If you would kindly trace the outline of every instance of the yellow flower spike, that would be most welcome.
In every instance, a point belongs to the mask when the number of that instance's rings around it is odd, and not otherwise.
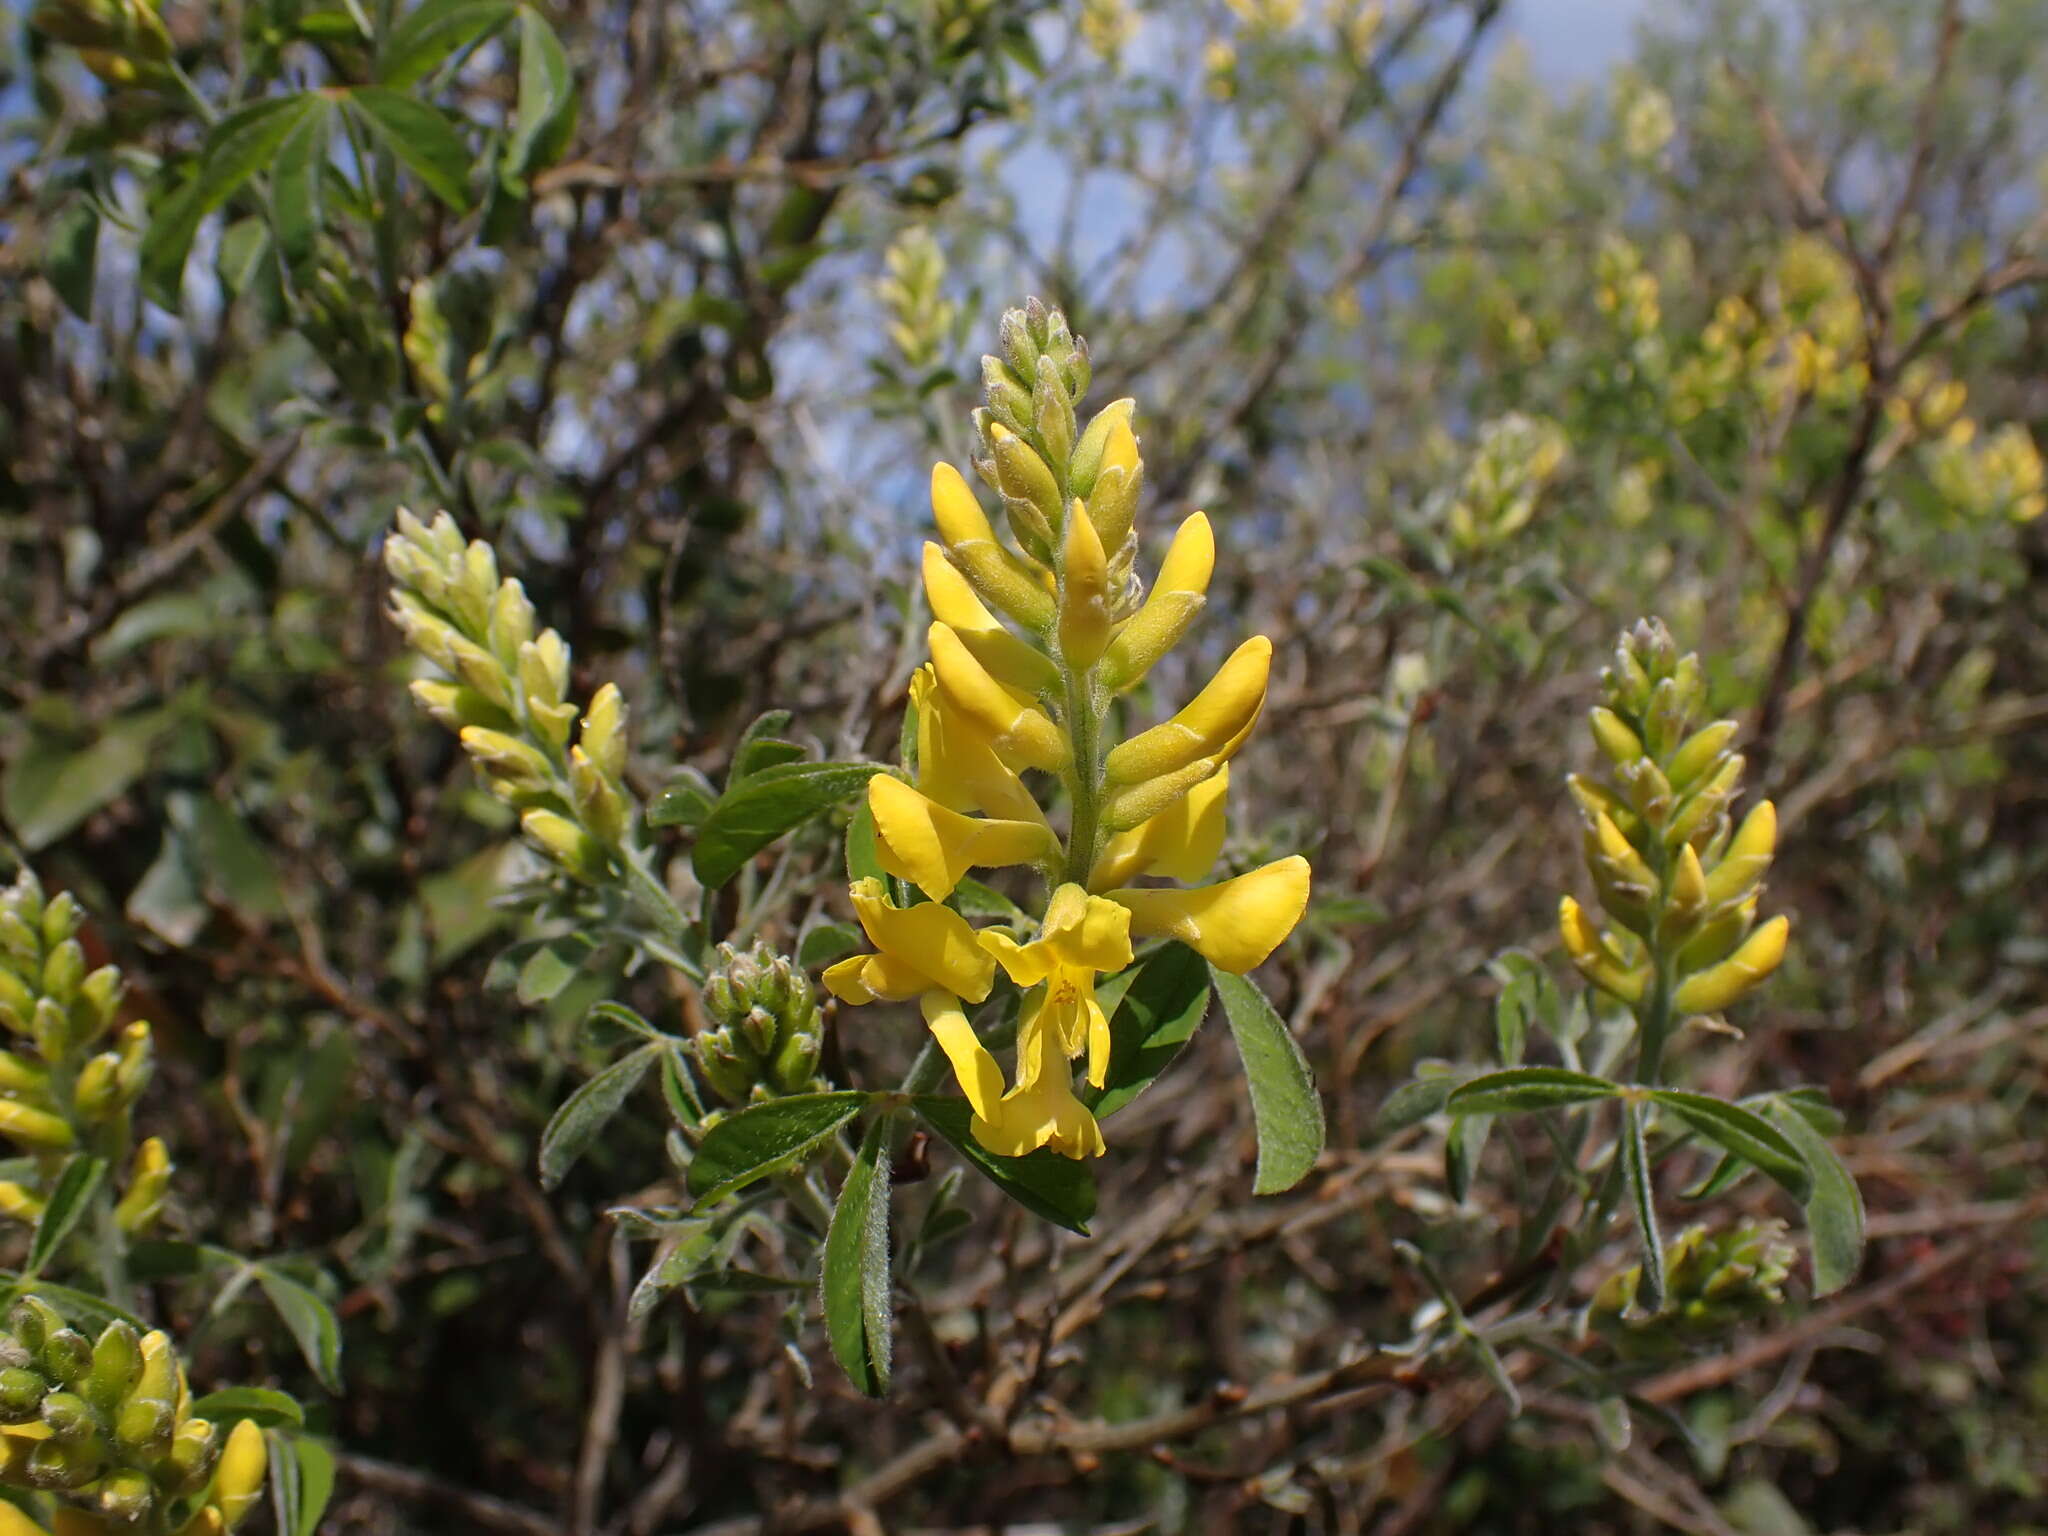
[[[1019,987],[1047,986],[1045,995],[1019,1034],[1020,1080],[1036,1075],[1025,1068],[1027,1038],[1035,1033],[1058,1046],[1061,1061],[1087,1051],[1089,1082],[1100,1088],[1105,1080],[1110,1046],[1109,1022],[1094,993],[1096,973],[1115,973],[1132,963],[1132,913],[1117,902],[1087,893],[1079,884],[1061,884],[1050,899],[1038,938],[1024,945],[996,930],[983,930],[978,939]]]
[[[238,1422],[230,1433],[221,1454],[209,1503],[219,1510],[224,1528],[231,1531],[248,1513],[262,1492],[267,1466],[267,1447],[262,1430],[251,1420],[245,1419]]]
[[[958,912],[934,902],[898,909],[888,901],[881,881],[871,878],[854,882],[849,889],[856,915],[877,953],[851,957],[826,969],[822,979],[832,993],[849,1004],[906,1000],[930,991],[946,991],[976,1004],[986,999],[994,983],[995,963],[977,942],[975,932]]]
[[[1002,683],[1034,697],[1059,686],[1059,671],[1049,657],[1005,629],[979,598],[970,583],[948,562],[940,546],[927,541],[923,547],[922,572],[925,593],[934,618],[952,629],[992,676]]]
[[[1182,523],[1169,548],[1152,591],[1144,605],[1124,623],[1102,659],[1099,675],[1112,691],[1124,691],[1140,682],[1159,658],[1176,644],[1204,607],[1215,560],[1214,534],[1204,513],[1196,511]]]
[[[1044,822],[1044,812],[1019,778],[996,754],[981,731],[946,703],[929,663],[914,672],[909,690],[918,721],[918,789],[951,810],[983,813],[1007,819]]]
[[[950,464],[935,464],[930,481],[935,523],[949,555],[979,594],[1030,631],[1042,633],[1050,627],[1056,614],[1053,595],[1025,563],[998,542],[989,521],[964,479]]]
[[[1066,766],[1072,753],[1065,734],[1019,690],[1007,688],[984,667],[957,633],[944,623],[933,623],[928,638],[934,672],[945,699],[983,732],[997,756],[1014,769],[1029,767],[1057,771]]]
[[[1117,889],[1105,895],[1132,912],[1132,935],[1171,937],[1189,945],[1220,969],[1242,974],[1262,963],[1291,931],[1305,912],[1310,888],[1310,869],[1306,859],[1296,854],[1219,884],[1189,889]]]
[[[1727,1008],[1763,982],[1783,962],[1788,940],[1790,919],[1780,914],[1759,927],[1726,959],[1686,979],[1673,994],[1674,1007],[1685,1013],[1712,1013]]]
[[[1230,769],[1225,765],[1162,811],[1110,839],[1087,878],[1090,890],[1104,890],[1153,873],[1191,885],[1207,875],[1221,849],[1226,830],[1226,800]]]
[[[1608,946],[1578,902],[1568,894],[1560,900],[1559,931],[1564,948],[1575,966],[1589,982],[1625,1002],[1633,1003],[1640,999],[1646,989],[1649,977],[1647,968],[1627,968]]]
[[[1173,772],[1205,757],[1216,755],[1234,739],[1240,740],[1263,706],[1272,654],[1271,641],[1263,636],[1252,636],[1236,649],[1206,686],[1176,716],[1120,744],[1107,755],[1104,768],[1106,782],[1114,786],[1132,785]]]
[[[1759,885],[1772,860],[1777,837],[1777,819],[1774,803],[1765,799],[1754,806],[1737,829],[1720,861],[1706,878],[1707,901],[1710,909],[1718,909],[1747,895]]]
[[[1114,631],[1110,610],[1110,580],[1104,543],[1095,526],[1077,501],[1067,520],[1061,562],[1059,633],[1061,653],[1068,667],[1082,674],[1092,668],[1107,648]]]
[[[970,868],[1042,863],[1058,855],[1059,842],[1042,820],[977,819],[953,811],[886,773],[869,779],[868,803],[876,824],[878,857],[888,873],[916,884],[934,901],[945,901]]]

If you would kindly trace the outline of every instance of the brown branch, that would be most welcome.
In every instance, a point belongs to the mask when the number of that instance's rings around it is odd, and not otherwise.
[[[408,1467],[343,1450],[336,1455],[338,1469],[345,1479],[366,1490],[386,1494],[459,1517],[476,1528],[522,1536],[562,1536],[559,1522],[509,1501],[455,1485]]]

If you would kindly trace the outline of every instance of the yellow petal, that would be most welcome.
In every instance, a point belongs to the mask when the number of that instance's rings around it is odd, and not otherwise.
[[[1237,648],[1202,691],[1173,717],[1112,749],[1105,761],[1106,781],[1117,786],[1133,785],[1170,773],[1220,752],[1233,741],[1241,742],[1263,706],[1272,652],[1270,639],[1254,635]]]
[[[0,1536],[49,1536],[45,1529],[14,1505],[0,1501]]]
[[[1129,911],[1111,900],[1088,894],[1079,884],[1064,883],[1053,893],[1043,921],[1041,938],[1062,964],[1097,972],[1116,973],[1132,962],[1133,952],[1130,941],[1131,920]]]
[[[965,812],[979,811],[1008,820],[1044,821],[1044,812],[1019,778],[996,754],[984,733],[945,701],[929,663],[914,672],[909,691],[918,719],[918,789],[949,809]]]
[[[975,594],[973,587],[947,559],[938,545],[928,542],[923,547],[923,583],[934,618],[952,628],[993,677],[1031,698],[1057,687],[1060,673],[1051,658],[1006,630]]]
[[[1126,690],[1142,680],[1156,661],[1176,644],[1203,608],[1216,557],[1213,533],[1207,517],[1199,510],[1188,517],[1176,533],[1146,603],[1122,627],[1104,655],[1099,675],[1112,690]]]
[[[1106,1150],[1100,1130],[1092,1114],[1073,1095],[1070,1076],[1063,1060],[1056,1060],[1034,1080],[1022,1083],[993,1107],[994,1113],[974,1121],[973,1134],[983,1146],[1003,1156],[1022,1156],[1043,1146],[1072,1158],[1099,1156]]]
[[[1673,1004],[1684,1013],[1711,1013],[1727,1007],[1758,986],[1778,968],[1786,953],[1790,921],[1781,914],[1758,928],[1728,958],[1686,979],[1674,993]]]
[[[1766,799],[1757,803],[1746,816],[1732,837],[1724,854],[1706,880],[1706,896],[1709,907],[1716,909],[1740,900],[1758,885],[1772,862],[1777,835],[1777,819],[1774,803]]]
[[[939,463],[932,470],[931,494],[935,523],[948,552],[972,585],[987,600],[1029,630],[1044,632],[1054,620],[1054,597],[1029,566],[999,542],[972,491],[951,464]]]
[[[880,773],[869,781],[868,802],[876,823],[878,856],[886,871],[916,884],[935,901],[945,901],[971,867],[1035,863],[1057,852],[1057,840],[1042,822],[970,818],[948,809],[892,776]]]
[[[1190,945],[1220,969],[1240,973],[1253,969],[1269,955],[1295,926],[1306,908],[1310,883],[1308,861],[1296,854],[1216,885],[1191,889],[1122,889],[1109,892],[1107,897],[1131,910],[1133,934],[1172,937]]]
[[[994,983],[994,963],[977,943],[974,931],[958,913],[933,901],[899,909],[887,901],[880,881],[872,878],[854,882],[850,890],[857,917],[883,959],[926,979],[922,989],[945,990],[976,1004],[985,999]],[[873,966],[863,975],[867,985],[879,992]]]
[[[834,996],[851,1005],[864,1005],[877,1001],[879,994],[867,984],[865,974],[870,962],[877,957],[869,955],[857,955],[841,960],[826,968],[821,977],[824,985]]]
[[[940,991],[929,991],[921,998],[921,1011],[934,1038],[951,1065],[956,1078],[977,1117],[984,1117],[999,1104],[1004,1088],[1001,1070],[991,1053],[982,1045],[956,998]]]
[[[1207,875],[1221,850],[1226,831],[1226,801],[1230,770],[1226,764],[1162,811],[1109,841],[1088,880],[1089,889],[1100,890],[1129,882],[1147,874],[1156,874],[1191,885]]]
[[[979,942],[1016,984],[1022,987],[1035,986],[1047,978],[1055,962],[1050,952],[1039,940],[1020,945],[1012,936],[995,929],[985,929],[978,932]]]
[[[1055,772],[1065,766],[1071,753],[1065,736],[1049,717],[1032,705],[1030,696],[1011,689],[996,679],[949,626],[935,622],[927,632],[934,670],[945,699],[985,734],[990,746],[1002,760],[1014,768],[1033,767]]]
[[[1070,669],[1085,673],[1102,655],[1112,636],[1108,563],[1100,535],[1078,500],[1068,514],[1062,556],[1059,631],[1061,653]]]

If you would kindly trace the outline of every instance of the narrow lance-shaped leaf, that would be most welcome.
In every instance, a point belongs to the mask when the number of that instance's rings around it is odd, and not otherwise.
[[[1865,1208],[1856,1182],[1822,1135],[1796,1105],[1773,1105],[1771,1117],[1802,1153],[1812,1174],[1812,1190],[1803,1207],[1812,1245],[1815,1293],[1822,1296],[1831,1294],[1851,1283],[1862,1266],[1865,1239]]]
[[[538,1159],[543,1186],[557,1185],[645,1076],[661,1046],[651,1043],[636,1049],[579,1086],[554,1114],[543,1133]]]
[[[1642,1254],[1639,1301],[1652,1312],[1661,1311],[1665,1297],[1664,1259],[1655,1210],[1654,1189],[1645,1139],[1643,1110],[1635,1100],[1624,1100],[1621,1152],[1626,1180],[1637,1218]]]
[[[340,1391],[340,1328],[329,1305],[313,1290],[265,1265],[256,1265],[254,1271],[258,1284],[299,1345],[302,1354],[323,1385],[331,1391]]]
[[[706,889],[716,889],[732,879],[755,853],[813,816],[859,791],[880,768],[873,764],[829,762],[825,763],[790,763],[758,771],[721,797],[702,822],[692,854],[693,868]]]
[[[1762,1171],[1803,1203],[1812,1191],[1812,1177],[1798,1148],[1781,1132],[1755,1112],[1711,1096],[1674,1089],[1651,1089],[1649,1097],[1697,1132]]]
[[[1258,1142],[1254,1193],[1278,1193],[1294,1186],[1311,1171],[1324,1146],[1325,1122],[1310,1068],[1290,1030],[1255,984],[1242,976],[1212,968],[1212,978],[1247,1072]]]
[[[1444,1107],[1457,1114],[1513,1114],[1563,1108],[1616,1096],[1616,1085],[1589,1074],[1553,1067],[1521,1067],[1474,1077],[1452,1091]]]
[[[468,186],[471,164],[469,152],[448,117],[435,106],[382,86],[359,86],[348,94],[349,105],[379,143],[389,150],[432,194],[458,213],[466,209],[470,202]]]
[[[66,1160],[35,1229],[28,1256],[27,1273],[38,1274],[45,1267],[60,1245],[87,1211],[106,1173],[107,1165],[103,1159],[84,1155],[75,1155]]]
[[[840,1191],[826,1236],[821,1271],[822,1302],[832,1351],[851,1381],[868,1396],[881,1397],[887,1390],[891,1365],[891,1285],[888,1239],[889,1225],[890,1167],[887,1152],[892,1127],[888,1116],[878,1116],[870,1125]]]
[[[873,1096],[857,1090],[788,1096],[740,1109],[718,1122],[697,1148],[688,1172],[687,1186],[700,1203],[707,1203],[758,1179],[787,1168],[859,1114]]]

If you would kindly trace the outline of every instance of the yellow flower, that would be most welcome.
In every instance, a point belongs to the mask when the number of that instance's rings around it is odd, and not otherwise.
[[[1130,911],[1114,902],[1087,893],[1077,884],[1065,883],[1051,897],[1038,938],[1022,946],[1001,931],[983,931],[978,939],[1020,987],[1045,986],[1043,995],[1028,1002],[1018,1035],[1019,1082],[1036,1082],[1048,1069],[1046,1057],[1062,1062],[1087,1050],[1089,1081],[1098,1088],[1105,1082],[1110,1046],[1109,1022],[1094,993],[1097,973],[1120,971],[1132,962]]]
[[[980,819],[959,814],[885,773],[869,780],[868,803],[875,820],[879,860],[889,873],[917,884],[934,902],[944,902],[971,867],[1042,863],[1058,855],[1058,841],[1043,820]]]
[[[1224,663],[1208,684],[1174,717],[1120,744],[1109,753],[1104,764],[1105,778],[1111,785],[1128,786],[1175,772],[1207,757],[1226,756],[1247,737],[1264,703],[1273,645],[1267,637],[1256,635],[1243,642]]]
[[[870,878],[853,882],[850,890],[857,917],[878,953],[851,957],[827,968],[822,979],[829,990],[843,1001],[858,1005],[880,1000],[902,1001],[937,989],[978,1003],[986,998],[993,984],[995,965],[964,918],[951,909],[932,902],[899,909],[888,902],[881,881]]]
[[[978,593],[1027,629],[1041,633],[1052,625],[1055,606],[1053,594],[1036,571],[998,541],[985,515],[963,478],[950,464],[936,463],[932,471],[931,496],[935,522],[949,556]]]
[[[1311,874],[1307,860],[1295,854],[1230,880],[1194,889],[1117,889],[1106,893],[1108,899],[1130,909],[1132,934],[1142,937],[1160,936],[1180,939],[1222,970],[1241,974],[1261,964],[1296,925],[1306,909]]]
[[[1005,1094],[1001,1069],[976,1035],[956,1000],[936,991],[925,996],[922,1010],[934,1037],[951,1064],[972,1109],[971,1133],[981,1145],[1001,1156],[1022,1156],[1045,1146],[1072,1158],[1099,1156],[1107,1149],[1092,1113],[1073,1096],[1070,1073],[1063,1058],[1042,1052],[1035,1077],[1021,1074],[1018,1084]]]
[[[938,545],[928,542],[923,547],[922,576],[929,606],[935,619],[951,628],[987,671],[1001,683],[1032,697],[1057,687],[1060,674],[1051,659],[1006,630],[977,596],[971,584],[949,563]]]
[[[1067,737],[1044,712],[1035,707],[1031,693],[1006,684],[993,675],[952,627],[937,621],[930,626],[928,638],[935,675],[945,700],[982,732],[999,758],[1014,769],[1030,767],[1056,771],[1066,766],[1072,752]]]
[[[1153,664],[1177,643],[1204,607],[1215,560],[1214,534],[1204,513],[1196,511],[1183,522],[1170,545],[1146,603],[1124,623],[1104,655],[1100,670],[1105,684],[1114,691],[1126,690],[1142,680]]]
[[[1225,807],[1230,769],[1225,765],[1159,813],[1110,839],[1089,875],[1088,888],[1097,891],[1121,885],[1150,873],[1185,883],[1197,882],[1207,874],[1220,851],[1225,834]]]
[[[913,673],[909,693],[917,715],[918,789],[953,811],[984,813],[1012,820],[1044,820],[1043,811],[1014,771],[1003,763],[979,729],[948,705],[928,663]]]

